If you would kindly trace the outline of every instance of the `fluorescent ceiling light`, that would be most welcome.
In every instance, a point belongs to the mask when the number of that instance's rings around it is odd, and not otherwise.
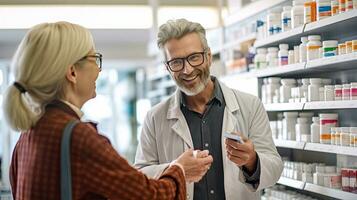
[[[68,6],[60,5],[37,5],[35,6],[0,6],[0,29],[26,29],[40,23],[46,22],[67,21],[78,24],[91,29],[147,29],[152,27],[152,9],[148,6],[107,5],[103,6],[99,5],[72,5]]]
[[[167,20],[174,19],[184,18],[191,21],[197,22],[203,25],[206,29],[219,27],[219,23],[218,14],[217,8],[213,7],[194,7],[174,6],[166,6],[162,7],[159,7],[158,12],[158,24],[160,25],[166,22]]]

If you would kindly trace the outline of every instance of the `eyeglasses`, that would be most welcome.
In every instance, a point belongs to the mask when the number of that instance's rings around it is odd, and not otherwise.
[[[175,58],[164,63],[172,72],[176,72],[181,71],[184,67],[185,63],[185,59],[192,67],[196,67],[199,66],[204,63],[204,55],[206,52],[204,51],[202,52],[196,52],[191,54],[186,57],[182,58]]]
[[[95,61],[101,71],[102,67],[102,57],[103,57],[101,53],[96,53],[93,55],[88,55],[83,57],[78,61],[81,61],[88,58],[88,57],[92,57],[95,58]]]

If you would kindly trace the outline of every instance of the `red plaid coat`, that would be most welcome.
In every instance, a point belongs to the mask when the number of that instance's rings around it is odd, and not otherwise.
[[[99,135],[96,128],[93,124],[80,122],[72,131],[71,154],[72,188],[73,199],[134,199],[132,200],[145,199],[151,200],[160,199],[177,199],[181,200],[185,199],[186,193],[186,187],[183,173],[179,167],[175,166],[170,167],[164,172],[159,180],[150,179],[129,165],[127,161],[118,154],[113,148],[106,137]],[[44,116],[39,120],[34,128],[22,134],[14,149],[10,171],[10,178],[13,196],[15,200],[60,200],[60,143],[63,130],[67,122],[73,119],[80,120],[73,110],[65,104],[59,101],[55,101],[47,106]]]

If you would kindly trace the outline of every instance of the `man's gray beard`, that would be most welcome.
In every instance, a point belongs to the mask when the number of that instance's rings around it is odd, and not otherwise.
[[[177,85],[178,87],[185,95],[190,96],[194,96],[200,93],[204,90],[207,85],[210,78],[209,74],[208,77],[204,77],[207,78],[201,82],[200,82],[198,86],[192,89],[188,89],[183,86],[182,86],[178,84]]]

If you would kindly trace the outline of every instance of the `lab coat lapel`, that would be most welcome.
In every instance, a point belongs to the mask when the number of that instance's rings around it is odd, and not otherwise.
[[[188,146],[189,148],[193,148],[193,144],[192,139],[188,125],[184,116],[180,108],[180,98],[181,92],[177,89],[175,93],[174,98],[171,99],[168,111],[167,118],[169,120],[173,119],[176,120],[171,127],[172,131],[180,136],[185,142]]]

